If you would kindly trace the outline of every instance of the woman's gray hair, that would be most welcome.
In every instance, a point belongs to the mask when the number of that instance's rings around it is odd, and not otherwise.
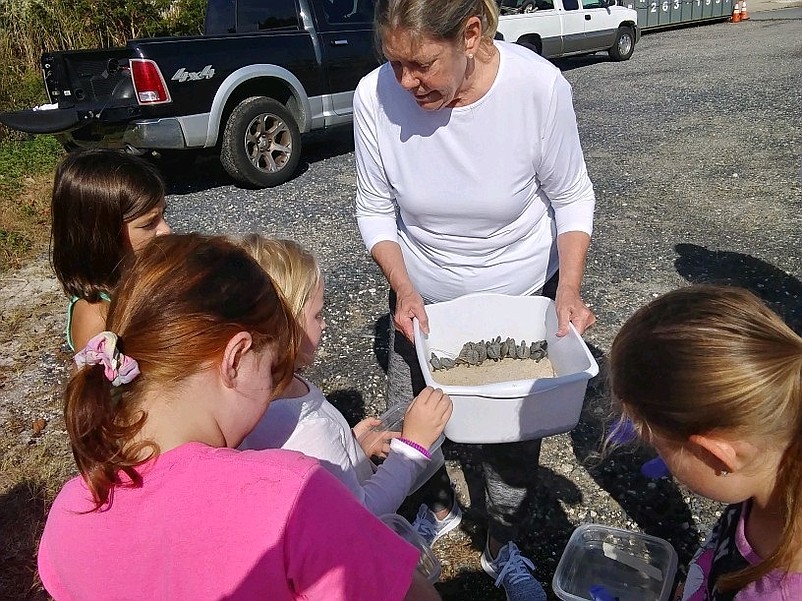
[[[493,39],[497,31],[499,11],[496,0],[377,0],[375,11],[374,26],[377,48],[381,48],[383,39],[388,32],[399,29],[407,30],[415,36],[424,36],[439,40],[454,42],[460,41],[466,21],[471,17],[477,16],[482,22],[482,37],[489,41]]]

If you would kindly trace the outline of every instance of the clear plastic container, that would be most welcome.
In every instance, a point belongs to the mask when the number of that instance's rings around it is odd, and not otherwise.
[[[604,587],[611,597],[622,601],[669,601],[677,568],[677,554],[669,542],[663,539],[638,532],[609,527],[597,524],[585,524],[576,528],[569,540],[558,565],[551,585],[558,598],[564,601],[588,601],[592,599],[590,590],[595,587]]]
[[[370,446],[380,439],[389,439],[391,433],[399,435],[403,428],[403,423],[408,403],[400,403],[390,408],[377,418],[382,422],[359,437],[358,442],[364,447],[366,442]],[[430,479],[445,462],[441,446],[445,439],[445,435],[441,434],[428,450],[431,456],[430,461],[423,473],[421,473],[413,484],[408,494],[412,494]]]
[[[402,537],[420,550],[421,554],[417,569],[421,573],[433,584],[438,581],[441,573],[441,565],[439,561],[433,553],[431,548],[419,534],[415,531],[410,523],[403,517],[397,514],[385,514],[379,518],[394,531]]]

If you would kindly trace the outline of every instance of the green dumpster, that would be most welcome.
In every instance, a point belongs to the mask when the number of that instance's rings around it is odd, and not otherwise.
[[[678,24],[682,23],[682,0],[670,0],[669,13],[669,20],[671,24]]]
[[[694,0],[686,0],[682,2],[681,9],[681,22],[684,23],[689,22],[693,20],[693,10]]]

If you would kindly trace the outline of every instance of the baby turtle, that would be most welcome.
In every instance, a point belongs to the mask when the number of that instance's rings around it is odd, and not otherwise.
[[[548,344],[546,340],[533,341],[529,350],[529,354],[530,358],[538,362],[547,356],[547,348]]]
[[[490,341],[486,344],[486,352],[487,358],[492,360],[497,361],[503,356],[501,352],[502,348],[501,338],[500,336],[495,339]]]
[[[434,354],[436,353],[431,353],[430,364],[432,368],[432,371],[445,370],[451,369],[455,366],[455,362],[453,359],[446,357],[439,357]]]
[[[470,342],[466,342],[463,346],[458,356],[458,361],[471,365],[475,365],[479,363],[479,354],[476,348],[476,343]]]

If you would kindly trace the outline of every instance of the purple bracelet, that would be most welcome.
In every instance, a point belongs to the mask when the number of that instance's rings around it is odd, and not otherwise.
[[[418,451],[428,459],[431,459],[431,455],[428,449],[417,443],[404,438],[398,438],[399,441],[409,446]]]

